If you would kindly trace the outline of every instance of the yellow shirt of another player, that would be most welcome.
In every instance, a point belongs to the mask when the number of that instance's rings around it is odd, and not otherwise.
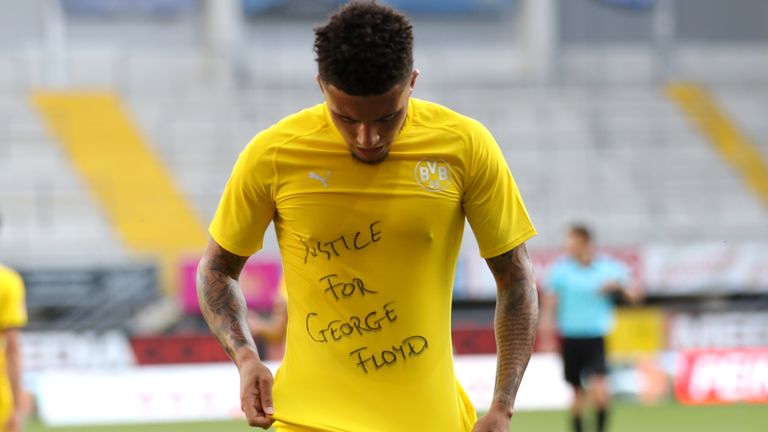
[[[7,267],[0,265],[0,331],[22,327],[27,323],[27,315],[24,300],[24,284],[19,274]],[[13,409],[13,402],[12,393],[8,379],[5,358],[5,340],[0,338],[0,425],[4,425]]]
[[[465,218],[469,221],[485,259],[505,253],[536,234],[503,155],[490,133],[479,123],[433,103],[411,99],[407,119],[387,158],[374,166],[354,160],[323,104],[292,115],[256,136],[239,157],[210,228],[214,241],[232,253],[247,257],[261,248],[264,231],[274,220],[287,286],[288,323],[285,358],[275,377],[273,390],[276,424],[278,431],[337,431],[360,432],[419,431],[470,432],[477,416],[454,374],[451,340],[451,311],[452,287]]]

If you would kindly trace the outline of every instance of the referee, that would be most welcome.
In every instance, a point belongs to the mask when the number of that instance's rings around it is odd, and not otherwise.
[[[542,340],[545,349],[555,345],[556,330],[562,337],[562,351],[565,379],[574,389],[574,397],[570,408],[573,432],[583,432],[582,414],[588,390],[597,409],[596,428],[598,432],[605,431],[610,398],[606,380],[607,368],[605,354],[605,337],[612,329],[614,322],[614,310],[616,301],[636,301],[636,290],[629,288],[630,278],[628,269],[624,264],[607,256],[595,254],[590,230],[585,225],[575,224],[568,230],[565,241],[567,255],[558,261],[551,267],[546,285],[546,292],[542,305]]]

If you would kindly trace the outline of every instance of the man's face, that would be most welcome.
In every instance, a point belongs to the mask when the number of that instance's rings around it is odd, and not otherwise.
[[[410,81],[396,85],[384,94],[372,96],[355,96],[349,95],[329,84],[325,83],[318,79],[326,101],[333,122],[343,137],[353,156],[364,163],[373,164],[383,161],[389,152],[392,145],[403,125],[407,114],[408,104],[418,72],[414,71]]]
[[[583,256],[589,249],[589,244],[587,240],[582,236],[576,233],[570,232],[566,235],[565,242],[565,247],[566,251],[570,256],[577,257]]]

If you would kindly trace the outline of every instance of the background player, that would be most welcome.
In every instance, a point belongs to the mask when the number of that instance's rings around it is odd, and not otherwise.
[[[249,312],[248,317],[248,325],[250,332],[255,340],[260,340],[273,343],[283,342],[286,336],[288,315],[287,310],[285,286],[284,278],[281,278],[279,289],[274,298],[271,311],[267,317],[255,312]]]
[[[412,24],[402,14],[373,2],[350,2],[333,15],[327,24],[314,31],[320,84],[325,103],[292,115],[255,137],[238,159],[210,228],[212,239],[199,266],[198,292],[205,320],[240,369],[242,405],[250,424],[265,427],[275,421],[278,431],[345,430],[354,432],[404,430],[455,432],[508,432],[517,391],[530,355],[539,311],[532,267],[524,242],[536,234],[498,144],[481,124],[435,104],[410,98],[419,73],[413,69]],[[491,410],[480,421],[454,374],[450,338],[451,292],[465,217],[469,222],[498,284],[496,331],[498,351],[496,383]],[[246,258],[260,249],[266,227],[274,221],[281,253],[287,289],[288,320],[286,354],[273,386],[271,372],[260,362],[247,327],[245,305],[237,280]]]
[[[587,382],[597,408],[596,428],[598,432],[605,431],[610,397],[606,379],[607,369],[605,353],[605,336],[611,331],[614,321],[614,305],[617,300],[637,301],[640,297],[636,288],[630,289],[630,273],[626,266],[620,262],[607,256],[595,254],[590,230],[585,225],[575,224],[569,229],[565,239],[566,256],[551,267],[546,287],[547,291],[542,302],[542,325],[541,336],[545,347],[555,346],[556,328],[562,336],[562,353],[566,380],[574,389],[574,398],[571,405],[573,430],[579,432],[583,431],[582,414],[586,399],[583,382]]]
[[[0,263],[0,426],[3,432],[21,432],[23,428],[23,415],[21,377],[22,373],[21,352],[19,329],[25,325],[27,320],[26,308],[24,301],[24,284],[19,274]]]

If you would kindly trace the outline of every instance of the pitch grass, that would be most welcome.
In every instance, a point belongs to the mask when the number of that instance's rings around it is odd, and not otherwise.
[[[671,403],[663,405],[648,407],[626,404],[618,404],[612,412],[610,432],[675,432],[684,431],[707,432],[768,432],[768,405],[743,405],[688,407]],[[248,428],[244,422],[226,422],[144,425],[49,428],[33,421],[29,423],[26,432],[216,432],[255,431],[260,429]],[[567,413],[562,411],[539,411],[535,412],[521,412],[515,415],[511,430],[515,432],[570,432]]]

